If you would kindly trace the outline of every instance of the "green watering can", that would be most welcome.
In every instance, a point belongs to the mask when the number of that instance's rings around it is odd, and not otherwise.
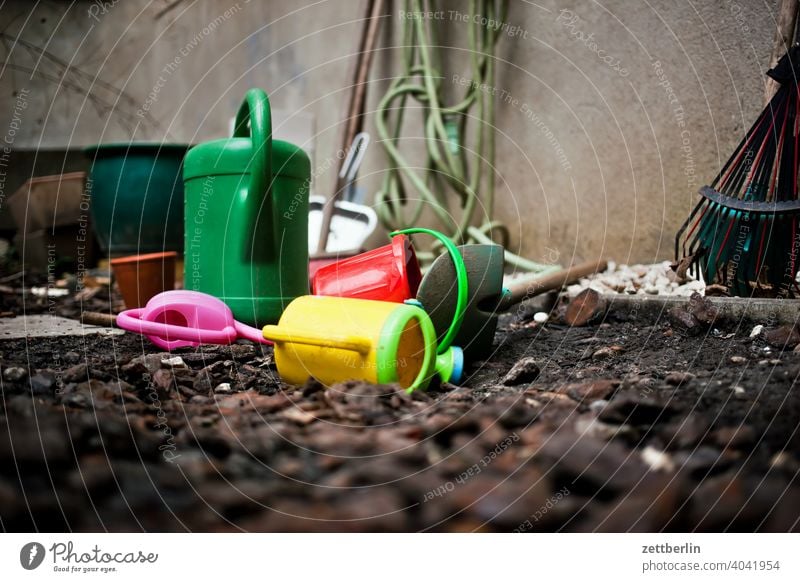
[[[228,304],[237,320],[257,327],[277,323],[284,308],[296,297],[308,294],[308,203],[310,179],[310,161],[305,152],[293,144],[272,139],[270,105],[266,93],[259,89],[250,89],[237,115],[233,138],[200,143],[186,154],[183,171],[185,198],[184,220],[185,226],[184,289],[211,294]]]

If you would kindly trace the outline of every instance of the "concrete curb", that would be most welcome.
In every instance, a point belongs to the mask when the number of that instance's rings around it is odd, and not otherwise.
[[[0,326],[0,341],[36,338],[70,336],[103,335],[121,335],[125,332],[121,329],[83,324],[79,321],[47,314],[38,314],[2,319]]]
[[[723,297],[709,297],[710,300],[722,318],[744,322],[772,326],[782,324],[796,324],[800,318],[800,299],[778,299]],[[623,318],[633,316],[654,322],[666,319],[669,311],[676,307],[688,305],[690,298],[682,296],[661,296],[605,294],[603,296],[608,303],[608,313]]]

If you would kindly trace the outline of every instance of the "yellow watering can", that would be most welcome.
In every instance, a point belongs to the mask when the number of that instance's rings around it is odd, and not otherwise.
[[[300,384],[312,376],[327,385],[352,379],[376,383],[397,383],[410,391],[419,388],[426,388],[437,369],[437,338],[432,322],[424,310],[417,306],[361,299],[320,296],[304,296],[293,300],[284,311],[277,325],[268,325],[263,328],[263,336],[274,343],[275,360],[280,375],[288,383]],[[440,358],[440,366],[454,365]]]

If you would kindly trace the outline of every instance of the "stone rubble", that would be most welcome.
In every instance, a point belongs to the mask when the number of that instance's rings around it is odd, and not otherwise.
[[[581,280],[577,283],[567,287],[567,292],[570,297],[574,297],[583,290],[590,288],[605,294],[622,293],[632,295],[690,296],[696,292],[703,293],[706,286],[702,280],[696,280],[687,275],[687,280],[681,281],[673,269],[669,261],[647,265],[638,264],[632,265],[618,264],[610,260],[606,271]]]

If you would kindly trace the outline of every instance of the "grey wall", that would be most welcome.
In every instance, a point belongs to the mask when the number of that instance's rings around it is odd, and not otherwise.
[[[714,175],[763,105],[763,75],[771,49],[776,1],[607,0],[603,2],[542,0],[536,3],[512,0],[508,21],[521,32],[502,38],[498,46],[496,87],[512,100],[497,102],[497,217],[506,221],[523,253],[541,259],[591,258],[601,254],[622,262],[652,261],[671,257],[672,237],[696,199],[696,190]],[[6,2],[1,9],[3,67],[0,72],[0,128],[15,149],[30,158],[39,147],[62,151],[96,142],[126,139],[196,141],[227,135],[228,121],[248,86],[268,89],[276,114],[277,133],[306,143],[319,169],[337,151],[363,3],[342,0],[310,1],[183,0],[105,2],[40,2],[34,10],[26,0]],[[384,22],[381,50],[372,69],[369,105],[371,111],[397,68],[400,5],[396,1]],[[446,17],[440,21],[446,82],[450,95],[458,94],[451,75],[467,73],[466,24]],[[372,146],[362,180],[372,193],[386,164],[380,146]],[[332,187],[334,170],[322,171],[314,188],[321,193]],[[442,9],[466,12],[468,3],[451,1]],[[10,169],[6,189],[25,179]]]

